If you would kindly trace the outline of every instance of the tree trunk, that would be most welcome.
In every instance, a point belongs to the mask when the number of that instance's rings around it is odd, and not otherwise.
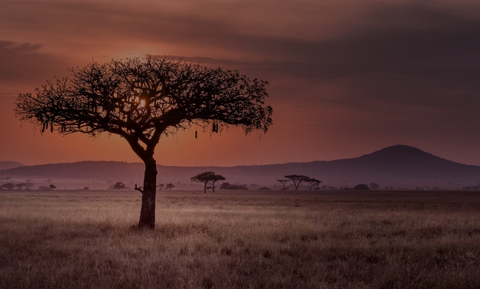
[[[141,208],[139,224],[138,225],[139,229],[154,229],[155,225],[155,216],[156,194],[156,179],[157,175],[156,162],[153,158],[148,158],[150,159],[144,160],[145,166],[144,183],[142,195],[142,204]]]

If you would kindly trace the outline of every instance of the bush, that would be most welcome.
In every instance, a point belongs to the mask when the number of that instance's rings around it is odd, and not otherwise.
[[[355,186],[354,189],[355,190],[369,190],[369,189],[368,185],[364,184],[359,184]]]
[[[120,189],[124,189],[127,187],[123,184],[125,183],[120,182],[119,182],[115,183],[116,184],[110,186],[110,189],[118,190]]]

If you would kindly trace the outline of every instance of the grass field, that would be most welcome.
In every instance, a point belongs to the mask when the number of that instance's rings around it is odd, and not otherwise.
[[[26,191],[0,192],[0,288],[480,288],[480,192],[358,192],[352,191],[318,192],[259,192],[255,191],[204,193],[188,191],[159,192],[157,207],[157,229],[153,231],[139,231],[135,229],[140,209],[140,195],[136,192],[91,191],[87,192],[59,191],[48,192]]]

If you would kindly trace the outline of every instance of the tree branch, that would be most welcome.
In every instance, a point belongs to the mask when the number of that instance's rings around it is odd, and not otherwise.
[[[143,187],[137,187],[137,184],[135,184],[134,190],[136,190],[140,192],[141,194],[145,194],[144,193]]]

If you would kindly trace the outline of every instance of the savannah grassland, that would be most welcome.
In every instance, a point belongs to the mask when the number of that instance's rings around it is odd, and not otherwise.
[[[153,231],[139,231],[135,229],[140,207],[139,192],[85,191],[13,191],[0,193],[0,288],[480,288],[480,192],[358,192],[353,191],[271,192],[252,191],[207,193],[187,191],[159,192],[157,200],[157,228]]]

